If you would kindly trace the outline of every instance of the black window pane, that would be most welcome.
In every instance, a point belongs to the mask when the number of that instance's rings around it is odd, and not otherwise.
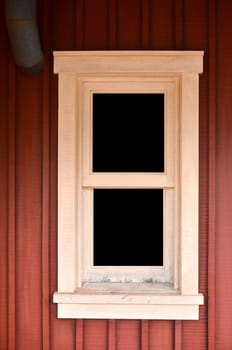
[[[94,189],[94,266],[163,266],[163,190],[159,189]]]
[[[164,94],[156,94],[152,93],[146,94],[94,94],[93,95],[93,172],[164,172]]]

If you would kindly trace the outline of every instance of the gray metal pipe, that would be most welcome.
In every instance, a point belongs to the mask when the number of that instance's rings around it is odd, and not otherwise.
[[[6,23],[12,50],[15,61],[16,64],[24,70],[32,74],[37,74],[41,72],[43,68],[44,62],[44,56],[40,46],[40,42],[39,37],[36,19],[36,0],[5,0]]]

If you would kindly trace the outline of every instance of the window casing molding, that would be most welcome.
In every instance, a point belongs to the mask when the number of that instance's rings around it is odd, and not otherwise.
[[[203,297],[198,291],[198,109],[199,74],[203,70],[203,52],[169,51],[104,51],[100,52],[55,52],[55,73],[59,73],[59,131],[58,166],[58,290],[54,295],[54,302],[58,303],[58,318],[121,318],[160,319],[199,319],[199,305],[203,303]],[[163,173],[149,173],[145,174],[135,173],[93,173],[91,167],[92,152],[91,143],[92,137],[91,122],[93,93],[165,93],[165,168]],[[92,265],[92,188],[164,188],[164,265],[160,267],[98,267]]]

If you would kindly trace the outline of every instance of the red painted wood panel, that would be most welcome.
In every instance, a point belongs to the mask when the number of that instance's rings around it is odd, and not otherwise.
[[[32,77],[28,77],[23,73],[17,73],[16,120],[17,125],[16,144],[16,174],[17,180],[16,203],[16,293],[18,296],[16,304],[17,320],[17,345],[19,350],[32,347],[36,350],[41,348],[41,285],[41,269],[42,265],[41,256],[41,202],[42,198],[41,185],[41,129],[42,125],[41,120],[41,84],[40,79]],[[30,109],[28,104],[30,100]]]
[[[84,49],[97,50],[102,49],[107,49],[108,43],[108,11],[107,0],[85,0],[84,5],[83,17],[84,19]]]
[[[15,174],[16,168],[16,144],[15,137],[16,133],[15,112],[16,85],[15,80],[15,68],[13,65],[11,57],[9,68],[9,84],[8,119],[8,165],[7,163],[8,171],[8,207],[7,205],[8,213],[8,285],[8,297],[7,301],[8,305],[8,349],[15,349],[16,345],[16,243],[16,194],[16,178]]]
[[[84,323],[84,332],[83,337],[84,349],[87,350],[107,350],[108,342],[108,322],[105,320],[97,320],[99,321],[91,320],[85,320]]]
[[[231,135],[232,127],[232,117],[231,119],[232,103],[231,95],[232,87],[232,70],[231,66],[232,48],[230,39],[232,34],[232,29],[231,20],[229,14],[232,9],[230,2],[223,0],[217,3],[217,50],[217,94],[216,101],[217,105],[216,134],[216,155],[217,159],[216,178],[216,271],[216,349],[230,349],[232,342],[232,334],[230,326],[232,323],[232,281],[231,277],[232,257],[231,251],[232,241],[231,199],[232,197],[232,184],[231,180],[232,174],[231,158],[232,146],[232,139]]]
[[[174,2],[169,0],[160,0],[156,1],[152,0],[150,7],[150,33],[151,37],[150,44],[152,49],[159,50],[168,50],[175,49],[175,17],[173,14],[175,13]]]
[[[208,303],[208,346],[209,350],[214,350],[215,346],[216,332],[215,333],[216,319],[216,292],[215,288],[216,284],[216,275],[215,271],[216,267],[216,224],[216,190],[215,192],[216,184],[216,156],[215,152],[216,146],[216,64],[217,66],[216,57],[216,0],[210,2],[209,11],[209,58],[210,56],[209,65],[209,131],[208,135],[209,143],[209,194],[208,198],[209,210],[208,239],[208,292],[209,296]]]
[[[196,349],[225,350],[232,348],[232,334],[230,330],[232,321],[232,281],[231,277],[232,261],[231,249],[232,203],[231,173],[232,127],[232,73],[231,69],[232,47],[230,40],[232,33],[231,11],[232,4],[225,0],[88,0],[52,1],[38,0],[38,20],[42,44],[46,59],[45,69],[41,76],[29,77],[14,66],[9,48],[4,19],[3,3],[0,4],[0,78],[0,233],[1,237],[0,252],[0,349],[83,350],[139,350],[172,350],[192,350]],[[205,49],[204,73],[200,80],[200,279],[200,290],[205,294],[205,306],[201,307],[200,320],[195,322],[107,320],[57,320],[56,307],[52,302],[52,293],[56,290],[57,280],[57,78],[52,71],[52,50],[70,50],[78,49]]]
[[[141,47],[141,2],[138,0],[117,0],[116,4],[117,4],[116,10],[117,15],[116,20],[117,44],[117,48],[124,49],[137,49]]]
[[[125,320],[118,320],[116,326],[116,349],[118,350],[122,350],[126,349],[131,350],[139,350],[140,348],[140,321],[136,320],[129,321]]]
[[[196,0],[197,1],[186,0],[184,3],[183,23],[184,29],[183,44],[185,49],[199,49],[204,50],[204,74],[200,76],[200,101],[199,105],[200,115],[199,143],[200,151],[200,181],[199,185],[200,191],[199,216],[199,240],[200,250],[199,263],[200,267],[199,276],[199,286],[200,290],[204,295],[207,302],[207,276],[208,244],[208,159],[208,86],[208,1]],[[182,330],[183,336],[183,349],[190,349],[203,350],[207,348],[207,309],[206,304],[200,308],[200,321],[196,322],[183,322],[183,326]],[[193,334],[198,335],[193,338]]]
[[[0,84],[0,157],[0,232],[1,238],[0,251],[0,311],[0,348],[4,349],[7,347],[8,329],[8,308],[7,304],[8,294],[7,286],[8,278],[8,263],[7,265],[8,257],[8,107],[8,95],[9,91],[8,76],[8,59],[7,55],[0,55],[0,76],[3,83]],[[3,7],[0,3],[0,31],[5,33],[5,29],[3,25]],[[7,47],[6,34],[1,42],[2,50],[6,51]]]
[[[172,321],[150,321],[149,335],[149,339],[150,349],[153,350],[158,349],[163,350],[172,349],[174,345],[174,322]]]

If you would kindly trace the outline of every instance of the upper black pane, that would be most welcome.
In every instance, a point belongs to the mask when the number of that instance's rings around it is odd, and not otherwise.
[[[132,93],[126,94],[99,94],[94,93],[93,96],[93,172],[164,172],[164,94],[153,93],[145,94]]]

